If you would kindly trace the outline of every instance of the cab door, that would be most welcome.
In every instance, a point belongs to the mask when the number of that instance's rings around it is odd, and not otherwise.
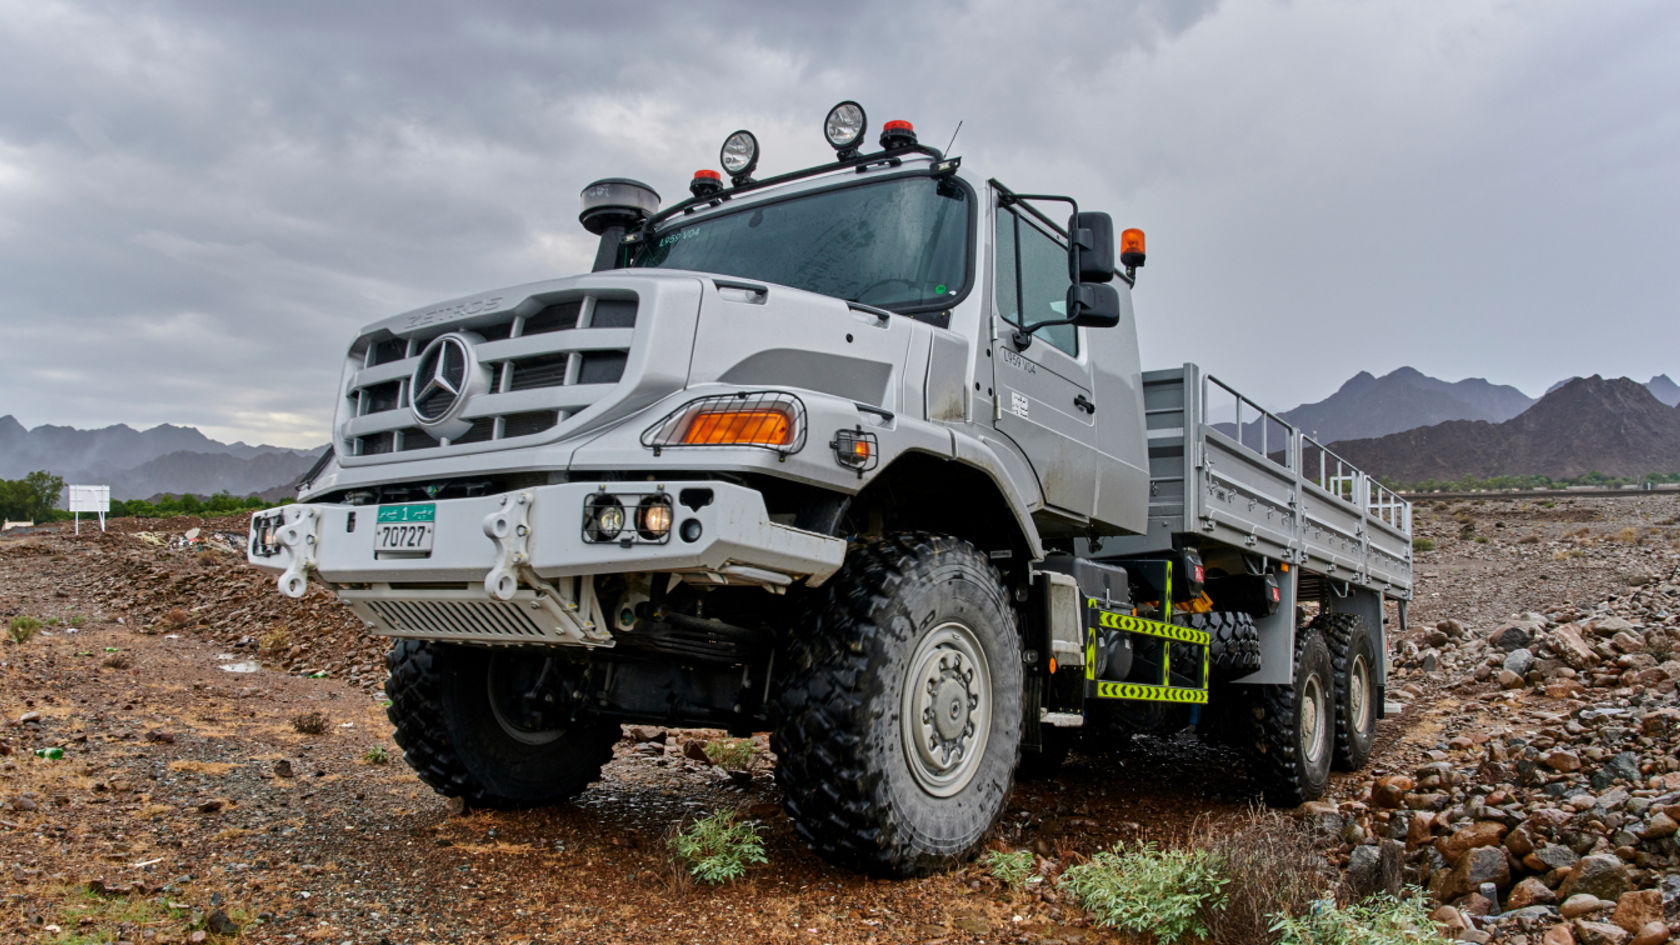
[[[1019,326],[1064,318],[1070,278],[1066,243],[1027,211],[995,202],[993,276],[995,428],[1017,444],[1030,462],[1049,505],[1083,518],[1094,513],[1097,496],[1096,404],[1093,399],[1093,368],[1080,329],[1068,324],[1040,329],[1023,348],[1013,340]]]

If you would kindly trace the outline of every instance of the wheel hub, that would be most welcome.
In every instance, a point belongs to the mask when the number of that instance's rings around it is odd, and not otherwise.
[[[490,659],[485,683],[492,714],[502,731],[518,742],[535,746],[551,743],[566,734],[563,707],[557,695],[560,674],[552,658],[535,659],[515,653],[498,653]]]
[[[1355,657],[1350,675],[1349,702],[1353,725],[1358,732],[1366,732],[1371,726],[1371,711],[1369,699],[1369,669],[1363,654]]]
[[[960,791],[974,778],[989,738],[992,699],[990,671],[982,648],[972,629],[950,621],[935,628],[922,639],[908,663],[901,705],[901,727],[909,769],[920,787],[933,796],[948,797]]]
[[[1303,681],[1301,687],[1302,693],[1300,715],[1300,748],[1304,759],[1310,764],[1316,765],[1326,749],[1327,736],[1325,695],[1326,691],[1318,675],[1313,674]]]

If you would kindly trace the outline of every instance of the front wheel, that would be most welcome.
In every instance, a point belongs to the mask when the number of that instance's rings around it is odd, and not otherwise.
[[[811,601],[810,620],[786,634],[771,711],[772,743],[787,811],[798,833],[825,859],[883,875],[904,876],[928,872],[972,854],[1005,805],[1019,757],[1023,699],[1020,640],[1006,590],[986,556],[964,540],[925,534],[905,534],[853,546],[843,567]]]
[[[620,735],[618,725],[591,720],[572,721],[566,708],[568,661],[542,651],[480,648],[417,640],[397,640],[387,658],[390,676],[385,689],[392,702],[387,711],[408,764],[437,792],[481,807],[516,808],[556,804],[575,796],[598,777]]]

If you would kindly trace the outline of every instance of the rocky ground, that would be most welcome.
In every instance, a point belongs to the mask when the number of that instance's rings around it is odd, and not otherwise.
[[[521,942],[1125,942],[1095,927],[1046,882],[1008,890],[976,864],[923,880],[884,883],[830,868],[803,849],[782,814],[761,735],[745,772],[727,772],[704,760],[709,734],[630,728],[600,782],[570,806],[537,812],[462,812],[426,789],[403,767],[380,708],[383,647],[321,592],[287,602],[220,535],[243,531],[238,521],[117,521],[109,535],[50,532],[0,540],[0,619],[27,613],[49,623],[29,642],[0,646],[0,941]],[[1680,677],[1680,498],[1666,497],[1455,502],[1419,508],[1417,532],[1436,546],[1418,555],[1420,583],[1411,633],[1397,636],[1390,698],[1407,704],[1403,715],[1380,722],[1377,755],[1367,772],[1335,776],[1330,799],[1297,812],[1352,891],[1414,881],[1445,903],[1436,918],[1466,941],[1662,942],[1680,915],[1676,677]],[[1132,751],[1077,754],[1057,779],[1020,784],[993,845],[1034,851],[1045,876],[1120,839],[1177,841],[1241,830],[1258,795],[1228,755],[1183,737],[1141,740]],[[696,887],[671,865],[665,839],[685,818],[732,808],[763,822],[769,863],[724,888]],[[62,748],[60,761],[33,755]]]

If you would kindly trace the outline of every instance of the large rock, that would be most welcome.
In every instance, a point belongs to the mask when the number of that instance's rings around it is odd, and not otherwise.
[[[1506,906],[1508,910],[1516,910],[1538,905],[1552,905],[1556,900],[1555,893],[1536,877],[1528,877],[1517,883],[1512,889],[1507,897]]]
[[[1577,919],[1574,924],[1575,937],[1579,945],[1626,945],[1630,936],[1628,932],[1613,924]]]
[[[1512,672],[1519,676],[1524,676],[1534,668],[1535,658],[1532,652],[1525,647],[1516,649],[1508,654],[1505,658],[1502,665],[1505,670]]]
[[[1595,854],[1583,858],[1571,871],[1559,888],[1559,894],[1566,898],[1572,895],[1583,893],[1614,902],[1633,888],[1629,868],[1620,858],[1612,854]]]
[[[1379,892],[1397,896],[1404,884],[1403,871],[1404,846],[1396,840],[1386,840],[1380,846],[1364,845],[1353,848],[1344,881],[1351,901],[1359,901]]]
[[[1600,658],[1584,640],[1579,628],[1572,624],[1564,624],[1551,632],[1550,641],[1552,647],[1567,665],[1579,671],[1592,668],[1600,662]]]
[[[1472,849],[1497,845],[1509,829],[1504,824],[1494,821],[1478,821],[1459,829],[1441,843],[1441,852],[1448,862],[1455,865]]]
[[[1498,890],[1503,890],[1509,886],[1511,878],[1508,860],[1502,847],[1491,846],[1471,849],[1444,879],[1436,897],[1447,902],[1475,891],[1484,883],[1492,883]]]

